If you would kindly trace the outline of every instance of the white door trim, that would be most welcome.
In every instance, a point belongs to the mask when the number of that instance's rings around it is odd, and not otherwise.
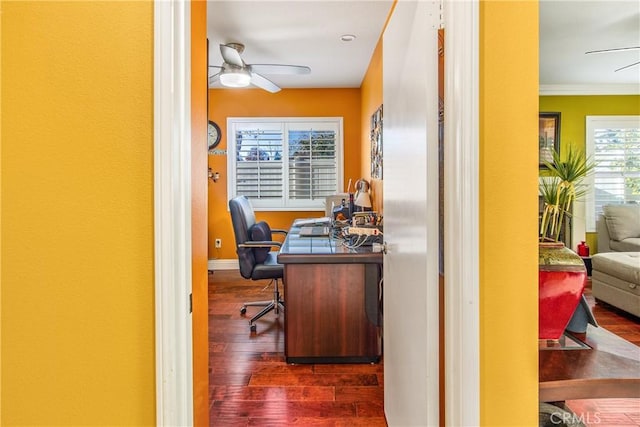
[[[452,426],[480,426],[480,400],[479,283],[479,115],[479,6],[477,0],[461,1],[447,1],[443,5],[445,29],[445,121],[444,137],[445,189],[445,393],[446,424]]]
[[[154,5],[154,169],[155,287],[156,371],[156,425],[161,426],[188,426],[193,424],[192,324],[190,311],[191,275],[191,181],[190,134],[191,130],[190,87],[191,72],[190,61],[190,2],[175,0],[155,0]]]

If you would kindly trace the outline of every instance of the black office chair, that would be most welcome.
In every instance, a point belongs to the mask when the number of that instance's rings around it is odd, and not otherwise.
[[[286,230],[276,229],[271,230],[268,224],[264,221],[256,222],[254,211],[246,196],[238,196],[229,201],[230,212],[235,236],[240,272],[243,278],[255,280],[272,279],[274,283],[273,299],[269,301],[245,302],[239,311],[244,315],[248,306],[260,306],[264,308],[249,321],[251,331],[256,332],[255,321],[274,309],[276,314],[284,310],[284,302],[280,297],[278,281],[283,278],[283,265],[277,262],[277,252],[270,249],[281,247],[281,242],[272,240],[272,233],[288,234]]]

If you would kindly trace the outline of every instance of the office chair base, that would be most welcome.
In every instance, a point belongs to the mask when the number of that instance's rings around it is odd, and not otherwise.
[[[246,314],[246,306],[265,306],[262,310],[250,319],[249,323],[251,332],[256,332],[256,326],[255,322],[262,317],[271,311],[275,311],[277,316],[280,312],[285,312],[284,302],[280,299],[277,304],[273,301],[267,301],[266,304],[254,303],[248,303],[243,306],[240,310],[241,314]]]
[[[257,328],[256,321],[263,316],[272,310],[276,312],[277,316],[281,311],[284,312],[284,305],[282,301],[280,301],[277,303],[271,302],[261,311],[252,318],[249,322],[251,332],[256,332]]]
[[[245,303],[243,305],[240,309],[240,313],[243,315],[246,314],[247,308],[249,306],[253,306],[264,307],[268,306],[273,303],[272,299],[267,301],[261,301]]]
[[[250,302],[244,303],[240,310],[241,315],[245,315],[248,306],[257,306],[264,307],[261,311],[251,318],[249,322],[251,332],[256,332],[256,326],[255,322],[262,317],[271,311],[273,311],[278,315],[280,311],[284,312],[285,310],[284,301],[280,297],[278,286],[278,282],[279,281],[275,280],[274,289],[274,299],[267,301]]]

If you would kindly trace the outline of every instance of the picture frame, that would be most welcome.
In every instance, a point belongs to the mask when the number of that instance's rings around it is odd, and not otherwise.
[[[382,132],[383,108],[381,104],[371,117],[371,129],[370,133],[371,149],[371,179],[383,179],[383,155]]]
[[[560,136],[561,112],[541,112],[539,115],[539,169],[547,169],[544,162],[553,162],[553,151],[560,152]]]

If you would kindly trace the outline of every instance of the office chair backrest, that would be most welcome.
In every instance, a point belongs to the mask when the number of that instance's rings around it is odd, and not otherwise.
[[[253,249],[249,248],[241,248],[238,246],[251,240],[250,230],[256,222],[255,213],[247,197],[242,195],[234,198],[229,201],[229,206],[236,243],[236,252],[238,256],[240,272],[242,276],[247,279],[251,278],[254,267],[256,263]]]

